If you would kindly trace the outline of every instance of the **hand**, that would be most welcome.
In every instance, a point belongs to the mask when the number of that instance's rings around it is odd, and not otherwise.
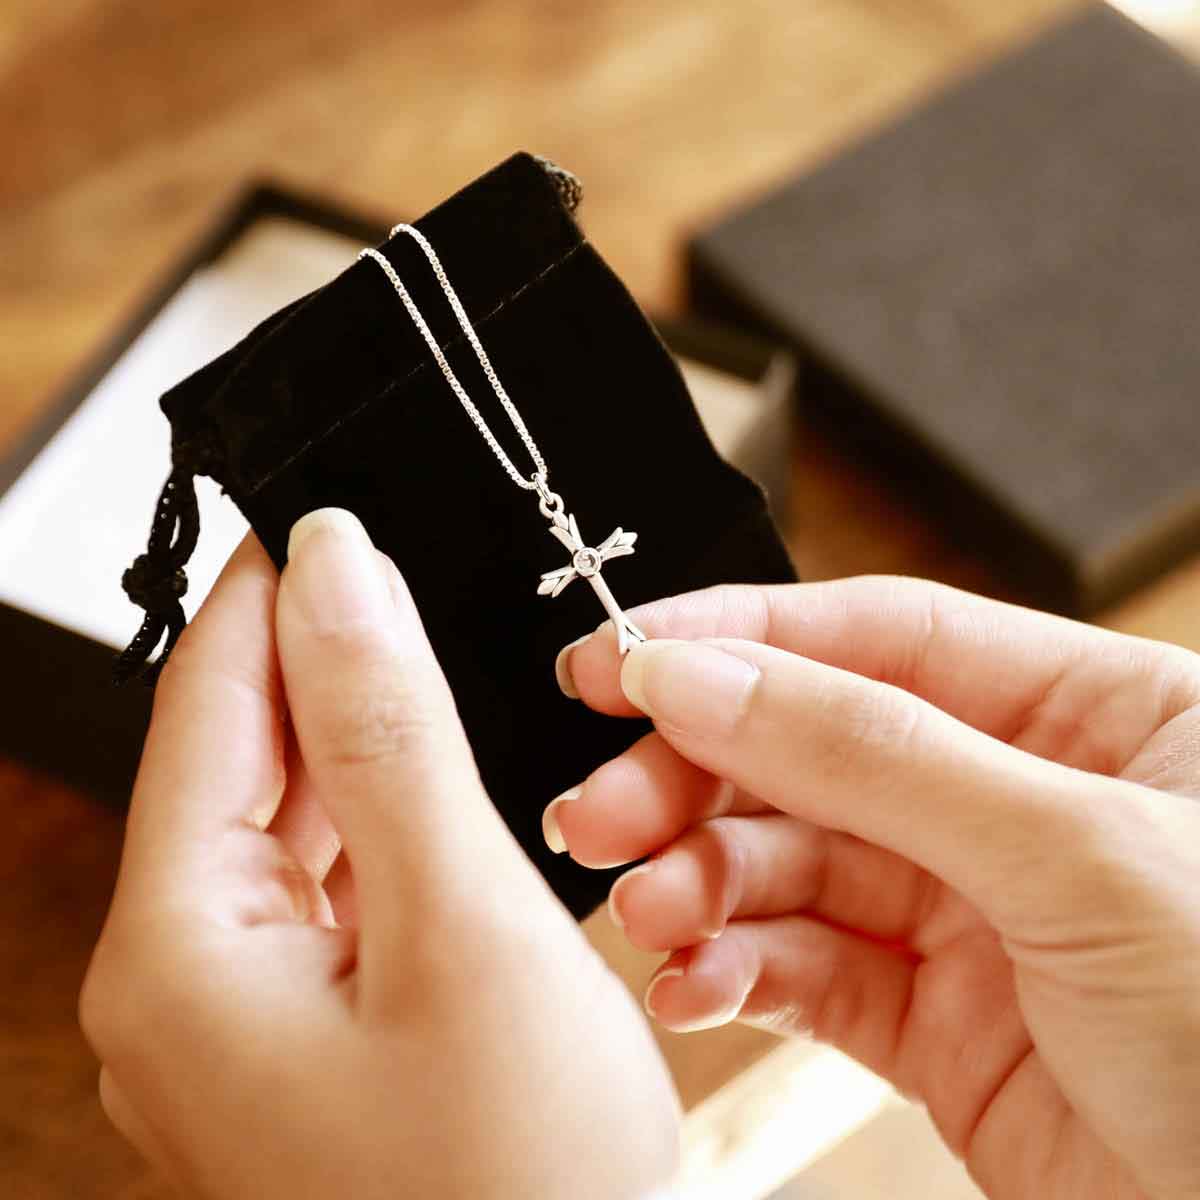
[[[188,1195],[232,1200],[289,1197],[603,1198],[640,1197],[671,1173],[679,1123],[674,1092],[644,1019],[514,842],[482,789],[450,696],[400,576],[348,514],[326,509],[296,524],[282,582],[252,536],[242,545],[162,674],[133,803],[117,892],[83,989],[81,1022],[102,1063],[101,1100],[116,1126]]]
[[[614,884],[609,909],[635,946],[672,952],[647,991],[648,1007],[676,1031],[738,1020],[783,1032],[813,1031],[925,1103],[946,1141],[995,1200],[1200,1197],[1200,658],[1188,653],[913,581],[860,579],[831,584],[719,589],[653,605],[631,614],[650,635],[692,640],[647,642],[619,664],[610,631],[600,632],[560,656],[560,681],[601,712],[651,715],[657,730],[549,807],[547,841],[588,866],[610,866],[653,855]]]

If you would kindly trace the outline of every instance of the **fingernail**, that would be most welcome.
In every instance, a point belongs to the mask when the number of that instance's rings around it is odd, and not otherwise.
[[[654,639],[634,646],[626,653],[621,672],[621,687],[631,703],[658,722],[688,733],[711,735],[729,732],[740,717],[760,676],[757,667],[728,651],[712,644],[665,639]]]
[[[566,853],[567,847],[558,823],[557,812],[566,803],[579,797],[582,787],[574,787],[563,793],[549,804],[544,811],[542,819],[542,826],[544,839],[550,850],[556,854]]]
[[[730,1023],[740,1014],[744,1001],[725,1007],[713,1012],[697,1016],[685,1021],[673,1021],[663,1018],[654,1007],[654,992],[664,980],[675,977],[681,977],[686,973],[682,965],[664,968],[651,979],[643,998],[643,1007],[649,1016],[671,1031],[677,1033],[685,1033],[696,1032],[720,1027]]]
[[[392,607],[388,588],[378,568],[375,548],[361,523],[351,512],[336,508],[325,508],[308,513],[295,523],[289,536],[287,573],[289,590],[293,591],[306,618],[318,631],[332,631],[350,625],[384,619]]]
[[[620,915],[617,906],[618,893],[626,888],[630,880],[650,873],[657,864],[652,861],[637,866],[622,874],[613,884],[610,890],[607,902],[607,912],[612,923],[619,929],[624,930],[625,924]]]
[[[554,668],[556,680],[563,694],[569,699],[579,699],[579,693],[570,670],[570,659],[574,650],[591,639],[594,634],[588,633],[565,646],[559,653],[556,659]]]
[[[660,1019],[653,1006],[653,993],[660,983],[669,978],[682,977],[685,972],[683,966],[674,966],[662,969],[651,979],[645,991],[643,999],[643,1007],[648,1016],[656,1020]]]

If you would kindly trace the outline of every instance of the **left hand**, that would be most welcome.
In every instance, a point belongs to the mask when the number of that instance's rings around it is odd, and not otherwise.
[[[297,524],[282,582],[252,534],[240,548],[162,674],[132,805],[119,885],[80,1000],[84,1029],[102,1061],[101,1099],[115,1125],[187,1194],[229,1200],[428,1197],[632,1200],[666,1180],[677,1154],[678,1103],[643,1016],[519,849],[484,793],[451,697],[401,578],[349,514],[327,509]]]

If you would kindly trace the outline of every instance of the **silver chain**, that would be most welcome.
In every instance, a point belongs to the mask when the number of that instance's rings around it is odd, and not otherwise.
[[[646,636],[625,614],[600,573],[605,560],[634,553],[636,534],[617,528],[607,539],[594,547],[584,542],[574,515],[566,513],[563,498],[549,489],[547,466],[522,417],[502,386],[472,325],[432,246],[416,228],[402,223],[391,230],[391,237],[403,232],[411,236],[422,249],[473,350],[484,373],[537,468],[529,478],[522,476],[502,447],[455,374],[417,306],[389,260],[378,249],[363,249],[359,257],[372,258],[382,269],[416,325],[445,378],[490,449],[517,487],[537,493],[539,513],[550,522],[549,533],[571,553],[569,565],[542,574],[538,595],[556,596],[576,578],[586,578],[616,628],[619,652],[624,655],[632,645],[646,641]]]
[[[400,224],[391,229],[391,237],[403,233],[410,235],[422,249],[473,350],[486,377],[526,448],[536,468],[534,475],[526,478],[516,467],[461,384],[407,289],[388,259],[377,249],[363,249],[358,258],[371,258],[382,268],[425,341],[446,380],[481,435],[514,483],[521,489],[538,491],[540,506],[561,509],[562,501],[548,489],[548,471],[544,458],[529,432],[523,419],[503,387],[433,247],[420,231],[408,224]]]

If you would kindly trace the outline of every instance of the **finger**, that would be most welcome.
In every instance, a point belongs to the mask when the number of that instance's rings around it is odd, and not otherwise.
[[[1133,638],[916,579],[864,577],[821,583],[769,587],[727,586],[684,595],[635,609],[630,616],[652,637],[683,638],[729,637],[765,643],[908,690],[974,727],[1037,754],[1082,768],[1115,774],[1159,726],[1200,699],[1200,670],[1195,657],[1179,649]],[[563,652],[556,669],[561,682],[600,712],[633,715],[619,688],[619,657],[609,624]]]
[[[340,851],[340,842],[301,756],[293,729],[288,730],[286,751],[287,788],[277,813],[267,830],[317,883],[324,881]]]
[[[451,694],[426,638],[414,605],[401,583],[391,589],[375,570],[376,553],[357,518],[341,510],[321,510],[302,519],[293,530],[277,604],[277,637],[287,697],[304,763],[328,810],[352,867],[363,942],[361,961],[364,972],[386,988],[403,954],[412,954],[416,938],[454,939],[454,912],[488,905],[508,887],[520,892],[519,878],[533,873],[484,794]],[[478,866],[488,863],[486,885]]]
[[[732,812],[761,811],[762,803],[740,794],[737,790],[681,757],[658,733],[651,733],[638,740],[630,749],[599,767],[582,784],[552,801],[543,814],[543,831],[549,846],[557,852],[569,851],[574,860],[585,866],[602,869],[634,861],[671,842],[695,822]]]
[[[319,883],[324,881],[341,849],[340,841],[300,755],[293,728],[289,723],[286,740],[286,764],[287,786],[279,807],[267,831],[279,840],[289,854]],[[390,561],[380,553],[376,555],[377,568],[391,594],[398,585],[398,574]]]
[[[716,1027],[737,1020],[782,1034],[807,1033],[832,1044],[881,1075],[897,1083],[895,1051],[910,1002],[917,965],[902,954],[803,916],[732,924],[720,938],[672,956],[654,976],[645,993],[645,1008],[659,1023],[676,1032],[689,1032]]]
[[[964,725],[904,691],[767,646],[735,641],[688,643],[660,640],[634,647],[625,658],[621,681],[630,700],[654,719],[659,731],[686,759],[777,807],[826,828],[852,834],[915,862],[959,890],[994,920],[1037,921],[1048,913],[1077,907],[1082,875],[1090,862],[1120,861],[1120,843],[1140,792],[1128,784],[1080,774],[1021,752]]]
[[[926,963],[803,915],[733,923],[719,939],[674,954],[651,979],[644,1001],[648,1012],[666,1027],[681,1032],[709,1028],[734,1020],[781,1034],[808,1034],[841,1050],[927,1106],[946,1143],[964,1153],[983,1113],[1033,1048],[1013,988],[1011,964],[995,936],[984,932],[970,945]]]
[[[609,915],[636,947],[650,951],[674,950],[718,937],[731,921],[805,912],[879,940],[902,944],[921,954],[930,954],[976,919],[968,908],[924,871],[907,860],[848,835],[821,829],[791,816],[776,814],[745,817],[724,817],[695,826],[654,859],[622,875],[610,889]]]
[[[153,879],[157,888],[194,895],[197,876],[211,877],[214,858],[212,848],[232,829],[262,828],[277,808],[285,783],[283,704],[274,650],[273,612],[277,582],[275,569],[252,533],[234,553],[196,617],[184,633],[159,678],[149,730],[131,804],[122,875],[126,887]]]

